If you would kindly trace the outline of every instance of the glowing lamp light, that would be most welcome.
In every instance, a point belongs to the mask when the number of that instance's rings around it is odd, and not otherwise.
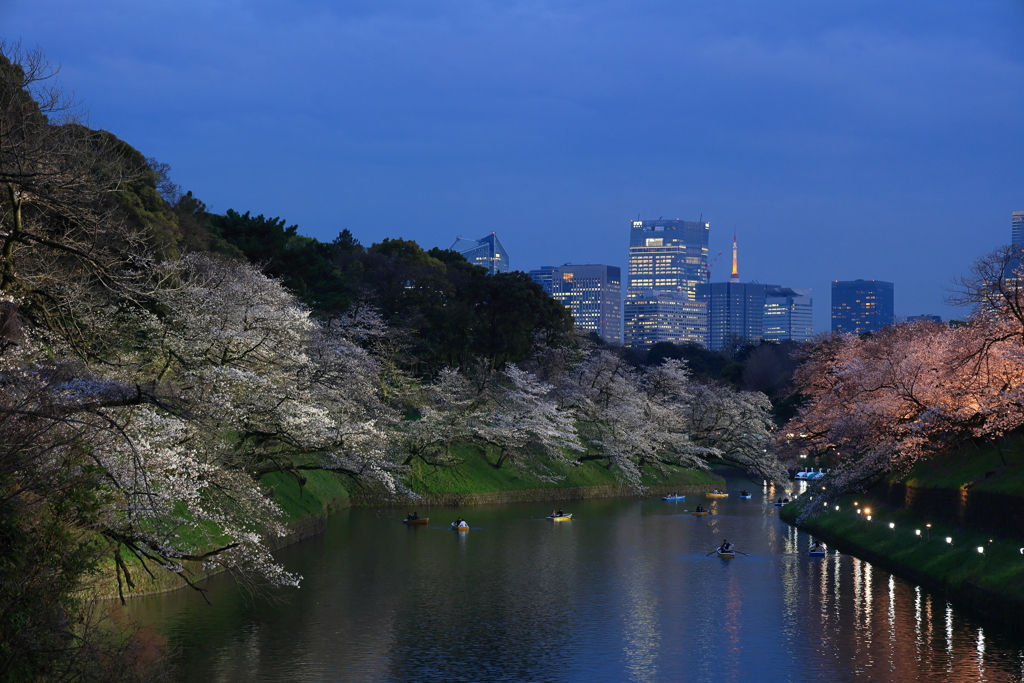
[[[894,529],[895,525],[894,523],[890,522],[889,525],[890,529]]]
[[[871,515],[867,515],[867,521],[871,521],[872,518]]]
[[[950,537],[946,537],[946,539],[945,539],[948,544],[952,544],[953,539]]]
[[[1020,548],[1020,552],[1023,556],[1024,554],[1024,548]]]
[[[866,514],[870,514],[871,512],[870,508],[864,508],[864,513]]]
[[[840,506],[836,505],[835,508],[836,511],[839,511],[840,510]]]
[[[977,549],[978,552],[982,554],[984,553],[984,547],[982,546],[978,546]]]
[[[915,529],[915,534],[918,536],[922,535],[921,534],[921,530],[919,529]]]

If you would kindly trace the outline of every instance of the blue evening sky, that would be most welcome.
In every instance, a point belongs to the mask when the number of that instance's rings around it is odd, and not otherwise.
[[[711,253],[726,252],[713,269],[713,281],[726,279],[733,225],[740,236],[740,278],[813,289],[816,329],[829,327],[830,280],[863,278],[895,281],[896,315],[964,313],[943,305],[944,292],[975,258],[1009,241],[1011,212],[1024,209],[1024,1],[902,0],[797,1],[567,0],[505,2],[476,0],[271,1],[257,0],[0,0],[0,37],[39,47],[62,68],[62,80],[85,104],[92,125],[110,130],[146,154],[172,165],[174,179],[220,213],[229,208],[285,218],[302,232],[328,241],[346,226],[366,245],[390,236],[413,239],[428,248],[497,231],[516,270],[566,262],[626,265],[629,221],[637,216],[711,221]]]

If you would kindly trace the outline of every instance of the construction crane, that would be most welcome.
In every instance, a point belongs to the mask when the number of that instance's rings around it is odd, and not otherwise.
[[[723,253],[722,251],[719,251],[717,255],[711,261],[707,263],[706,267],[706,271],[707,281],[710,282],[711,280],[711,267],[716,263]]]

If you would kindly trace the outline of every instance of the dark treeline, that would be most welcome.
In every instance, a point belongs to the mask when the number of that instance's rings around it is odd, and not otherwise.
[[[211,251],[244,258],[260,266],[269,275],[279,279],[314,311],[331,316],[366,305],[381,314],[389,326],[404,333],[401,363],[417,374],[431,374],[445,366],[462,367],[474,359],[485,359],[492,368],[527,359],[538,345],[557,346],[570,341],[573,321],[567,310],[522,272],[489,275],[484,268],[468,263],[460,253],[434,248],[427,251],[411,240],[389,238],[366,248],[346,228],[330,243],[299,234],[297,225],[287,225],[285,220],[229,210],[223,215],[210,213],[192,193],[168,192],[165,185],[163,191],[178,231],[177,249]],[[167,167],[151,162],[158,169],[152,178],[153,188],[165,182]]]

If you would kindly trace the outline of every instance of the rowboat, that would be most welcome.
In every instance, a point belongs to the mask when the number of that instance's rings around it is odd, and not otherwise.
[[[705,511],[701,512],[692,512],[691,514],[694,516],[704,516],[709,514],[709,512],[708,511]]]
[[[740,493],[738,497],[742,499],[750,499],[752,498],[752,494],[747,494],[745,495],[741,494]]]
[[[566,521],[571,519],[573,513],[567,513],[562,515],[548,516],[545,518],[554,521]]]
[[[410,519],[402,520],[402,523],[409,525],[427,525],[430,518],[419,518],[417,519]]]
[[[710,498],[722,498],[727,497],[730,495],[727,493],[707,493],[706,496]]]
[[[457,532],[467,532],[471,529],[467,526],[463,527],[452,527],[451,530]]]
[[[825,553],[824,549],[819,551],[808,551],[808,555],[811,557],[824,557],[826,553]]]
[[[785,504],[780,502],[775,502],[773,505],[777,507],[781,507]]]
[[[677,495],[673,496],[663,496],[660,500],[667,501],[678,501],[685,500],[686,496],[684,495]]]
[[[734,558],[736,553],[732,552],[719,552],[718,551],[717,556],[721,558]]]

